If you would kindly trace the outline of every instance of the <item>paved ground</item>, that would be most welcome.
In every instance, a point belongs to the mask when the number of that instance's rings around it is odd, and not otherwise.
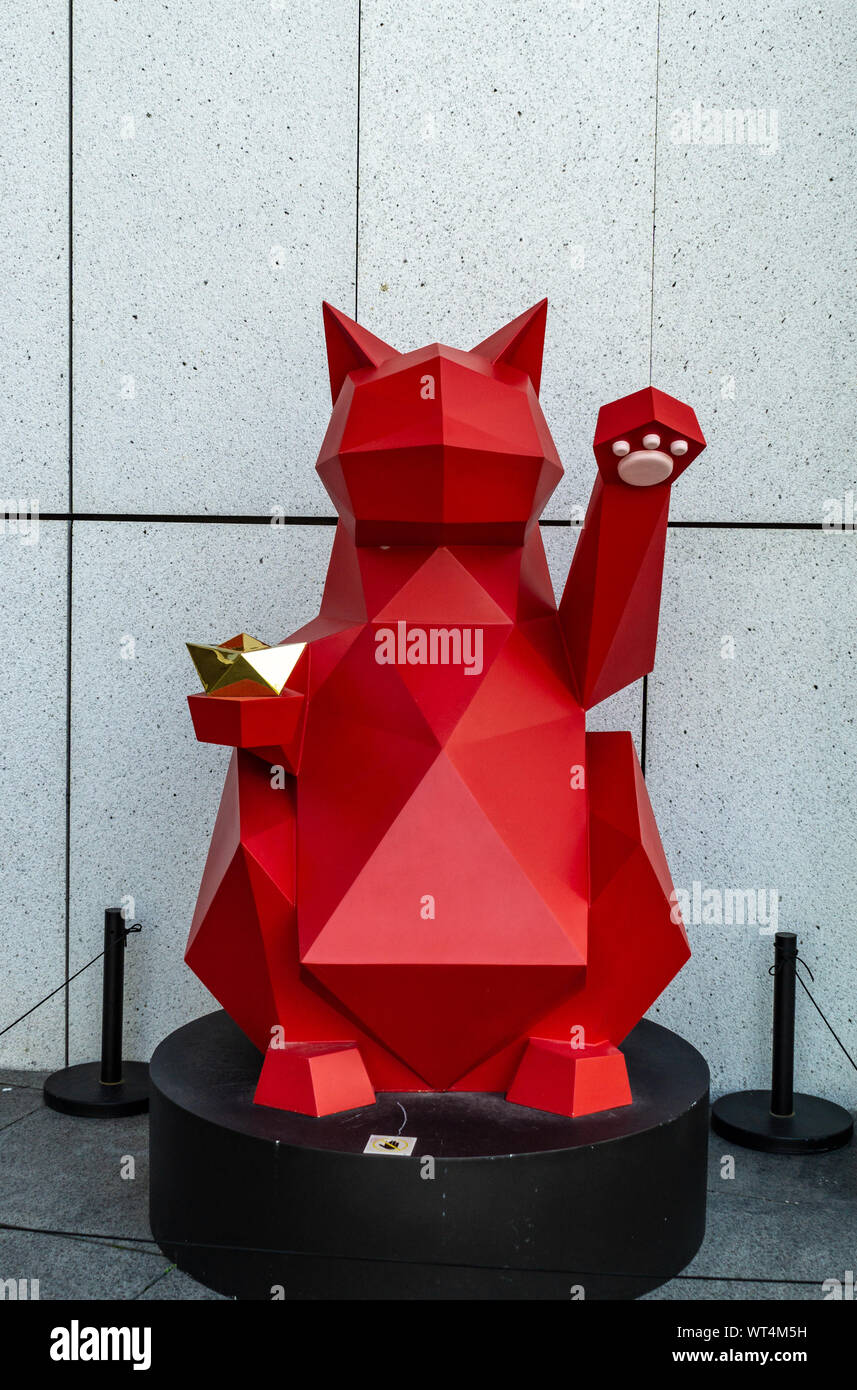
[[[173,1268],[151,1240],[147,1214],[148,1142],[147,1117],[97,1122],[63,1116],[43,1106],[39,1073],[7,1073],[0,1077],[0,1279],[38,1279],[40,1299],[215,1299],[219,1297]],[[653,1299],[744,1300],[820,1300],[823,1281],[857,1273],[857,1145],[835,1153],[805,1158],[777,1158],[733,1148],[734,1177],[723,1177],[726,1143],[713,1135],[710,1159],[708,1232],[702,1249],[684,1275],[646,1297]]]

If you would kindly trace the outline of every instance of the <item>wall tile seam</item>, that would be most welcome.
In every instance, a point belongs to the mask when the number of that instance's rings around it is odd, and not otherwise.
[[[71,522],[129,524],[174,524],[249,525],[270,526],[275,528],[317,526],[334,527],[338,522],[336,516],[318,515],[273,518],[263,515],[243,515],[194,513],[170,514],[125,513],[41,512],[38,519],[42,522],[67,523]],[[822,521],[809,521],[761,520],[673,519],[668,522],[669,529],[760,530],[803,531],[824,533],[831,528]],[[540,528],[580,528],[583,522],[559,518],[547,518],[540,521]]]

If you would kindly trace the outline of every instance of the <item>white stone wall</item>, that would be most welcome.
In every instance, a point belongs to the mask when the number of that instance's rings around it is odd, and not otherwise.
[[[857,16],[852,3],[643,0],[217,0],[75,0],[72,64],[66,3],[7,0],[0,40],[3,70],[0,495],[40,509],[39,532],[0,538],[0,961],[0,1028],[100,950],[103,907],[129,895],[147,930],[127,951],[127,1054],[146,1057],[166,1031],[211,1005],[181,959],[228,753],[195,743],[184,697],[197,686],[183,640],[217,640],[244,627],[272,642],[316,613],[331,539],[330,506],[312,468],[330,409],[319,304],[324,296],[402,349],[437,339],[469,347],[547,293],[550,305],[542,400],[567,472],[546,516],[560,522],[585,504],[595,469],[590,444],[599,404],[652,381],[695,405],[710,447],[675,489],[656,672],[592,716],[593,727],[629,726],[646,756],[647,779],[676,884],[714,905],[729,892],[777,893],[779,926],[797,929],[819,1001],[851,1049],[857,1046],[855,620],[857,530],[824,531],[831,498],[857,521],[853,108]],[[718,1091],[766,1081],[772,939],[753,924],[688,922],[695,957],[652,1012],[703,1048]],[[41,1068],[97,1054],[99,967],[0,1039],[0,1066]],[[806,999],[799,999],[799,1086],[854,1106],[856,1078]],[[576,533],[558,525],[544,530],[555,581],[561,587]],[[69,216],[73,214],[73,331],[69,333]],[[736,143],[734,111],[754,114]],[[70,162],[69,71],[74,107]],[[293,521],[264,524],[277,509]]]

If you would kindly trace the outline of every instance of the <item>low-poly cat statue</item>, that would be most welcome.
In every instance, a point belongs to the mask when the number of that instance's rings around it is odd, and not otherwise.
[[[439,344],[402,354],[327,304],[324,315],[333,409],[316,468],[339,514],[319,616],[274,648],[243,633],[217,646],[190,646],[206,692],[188,697],[197,739],[234,748],[185,956],[188,964],[263,1055],[255,1102],[314,1117],[372,1105],[378,1092],[502,1092],[510,1103],[574,1117],[633,1103],[621,1043],[690,955],[631,734],[585,731],[585,712],[653,667],[671,484],[706,445],[692,408],[650,386],[600,409],[593,443],[598,472],[561,601],[556,605],[538,520],[563,471],[538,400],[547,304],[544,300],[469,352]]]

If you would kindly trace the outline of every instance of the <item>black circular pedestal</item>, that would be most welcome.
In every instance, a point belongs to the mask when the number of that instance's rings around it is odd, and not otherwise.
[[[788,1116],[776,1116],[771,1111],[771,1092],[758,1090],[730,1094],[719,1098],[712,1107],[712,1128],[721,1136],[745,1147],[778,1154],[796,1154],[831,1151],[848,1143],[853,1133],[853,1120],[848,1111],[836,1104],[821,1098],[797,1093],[793,1097],[794,1113]]]
[[[121,1082],[110,1084],[100,1082],[101,1062],[93,1062],[75,1065],[53,1073],[44,1081],[43,1092],[46,1105],[60,1112],[92,1118],[121,1117],[144,1112],[149,1106],[149,1065],[141,1062],[123,1062]]]
[[[162,1042],[151,1061],[151,1224],[156,1241],[179,1268],[219,1292],[243,1299],[509,1299],[634,1298],[673,1277],[690,1261],[704,1239],[709,1077],[706,1062],[687,1042],[655,1023],[641,1022],[624,1043],[634,1104],[574,1120],[509,1104],[500,1095],[468,1093],[382,1093],[373,1107],[315,1119],[252,1104],[262,1057],[223,1012],[216,1012],[179,1029]],[[412,1155],[363,1152],[371,1135],[415,1138]]]

